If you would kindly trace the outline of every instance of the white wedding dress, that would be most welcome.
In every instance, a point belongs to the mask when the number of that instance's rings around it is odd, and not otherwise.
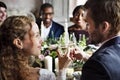
[[[66,70],[61,70],[58,74],[56,79],[56,77],[54,73],[46,69],[40,69],[39,73],[40,75],[39,80],[66,80]]]
[[[56,80],[55,74],[53,72],[49,71],[46,69],[40,69],[39,73],[40,75],[39,80]]]

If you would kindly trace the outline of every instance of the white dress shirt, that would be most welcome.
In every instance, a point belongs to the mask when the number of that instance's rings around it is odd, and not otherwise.
[[[44,25],[41,25],[41,37],[44,42],[47,38],[49,34],[50,30],[52,26],[52,23],[50,26],[46,28]]]

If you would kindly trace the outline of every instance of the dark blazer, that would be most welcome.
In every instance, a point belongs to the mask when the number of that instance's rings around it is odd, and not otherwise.
[[[82,73],[81,80],[120,80],[120,37],[116,37],[112,39],[103,44],[88,60],[84,65],[83,68]]]
[[[64,27],[61,25],[53,21],[52,22],[52,26],[49,33],[48,38],[52,38],[53,37],[57,39],[61,36],[59,35],[62,35],[64,31]],[[41,28],[41,19],[40,18],[36,20],[37,25],[38,24],[40,30]],[[52,37],[52,35],[53,35],[53,36]]]

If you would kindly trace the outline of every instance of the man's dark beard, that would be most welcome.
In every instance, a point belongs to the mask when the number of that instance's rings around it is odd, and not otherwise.
[[[92,44],[96,45],[102,42],[103,37],[102,34],[99,33],[99,31],[94,31],[92,34],[91,32],[92,38],[91,40],[90,38],[90,44]],[[96,36],[98,38],[93,38],[94,37]],[[98,37],[98,36],[99,36],[100,37]],[[94,35],[95,35],[95,36],[94,36]]]

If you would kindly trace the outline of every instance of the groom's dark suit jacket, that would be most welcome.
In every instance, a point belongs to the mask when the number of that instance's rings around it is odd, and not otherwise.
[[[108,41],[101,46],[88,60],[84,65],[83,68],[82,73],[81,80],[120,80],[120,37],[118,37],[120,36],[116,37]]]

